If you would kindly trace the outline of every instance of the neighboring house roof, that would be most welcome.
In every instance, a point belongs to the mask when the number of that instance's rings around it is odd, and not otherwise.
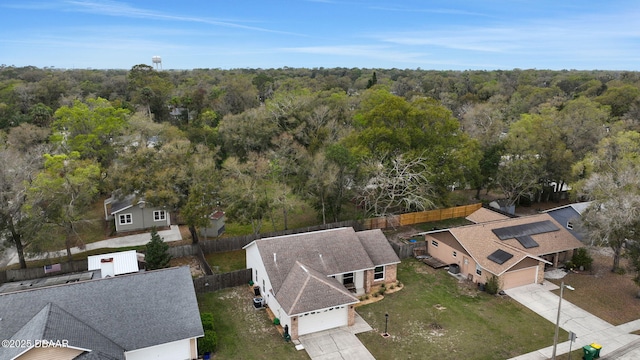
[[[565,210],[569,210],[573,212],[579,216],[580,215],[587,209],[592,202],[590,201],[588,202],[584,202],[574,203],[554,208],[543,211],[544,213],[548,213]]]
[[[114,215],[133,206],[135,201],[139,197],[134,194],[130,194],[121,199],[113,199],[111,203],[111,207],[110,214]],[[135,203],[136,205],[144,202],[143,200],[139,200],[139,201]]]
[[[465,218],[474,223],[483,223],[493,221],[506,219],[511,218],[501,212],[490,209],[489,208],[481,207]]]
[[[318,309],[323,309],[338,305],[353,303],[357,303],[358,299],[353,295],[337,280],[296,261],[290,272],[289,272],[276,296],[276,298],[285,312],[291,316],[308,312]]]
[[[204,336],[191,275],[188,267],[180,267],[96,280],[92,280],[10,293],[0,294],[0,337],[4,339],[28,339],[69,340],[69,346],[92,350],[93,355],[84,355],[83,359],[124,359],[124,352],[181,340]],[[0,360],[10,359],[14,356],[7,351],[0,351]]]
[[[259,252],[272,286],[272,291],[285,310],[287,306],[292,311],[307,309],[309,305],[315,303],[314,310],[358,301],[356,298],[344,291],[344,286],[338,282],[329,278],[331,276],[365,270],[373,269],[377,266],[400,263],[400,261],[380,229],[357,232],[351,227],[334,229],[268,238],[256,240],[244,247],[257,246]],[[336,284],[343,288],[338,291],[333,288]],[[292,296],[296,297],[305,296],[297,301]],[[319,279],[325,276],[325,282]]]
[[[572,228],[569,229],[571,233],[575,235],[580,241],[584,240],[585,236],[584,232],[578,227],[574,226],[579,225],[573,221],[581,218],[582,214],[589,206],[592,202],[581,202],[579,203],[575,203],[546,210],[543,212],[552,216],[559,223],[565,227],[569,227],[569,223],[572,223]]]
[[[88,271],[101,270],[101,260],[113,258],[114,272],[115,275],[120,275],[139,271],[138,258],[136,250],[131,250],[127,251],[88,256]]]
[[[437,233],[432,233],[428,235],[435,238],[447,236],[447,232],[457,241],[481,267],[497,275],[501,274],[528,257],[541,261],[545,261],[539,256],[576,249],[584,245],[562,226],[560,226],[549,214],[539,214],[530,216],[502,220],[453,228]],[[488,258],[498,250],[514,255],[500,264]]]

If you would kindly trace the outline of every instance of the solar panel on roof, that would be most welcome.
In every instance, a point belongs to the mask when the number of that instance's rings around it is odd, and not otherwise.
[[[516,237],[516,239],[523,247],[527,249],[532,248],[540,246],[539,245],[534,239],[527,235],[523,236]]]
[[[542,221],[526,224],[517,225],[494,229],[492,230],[495,235],[502,240],[545,233],[560,230],[554,223],[549,220]]]
[[[488,256],[488,259],[500,265],[501,265],[513,257],[513,255],[505,251],[499,249],[494,252]]]

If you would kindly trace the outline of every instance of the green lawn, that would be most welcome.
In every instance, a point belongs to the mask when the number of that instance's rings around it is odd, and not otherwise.
[[[248,287],[242,286],[210,293],[198,295],[200,311],[213,313],[215,330],[217,334],[218,347],[214,355],[216,359],[263,359],[267,360],[280,359],[306,359],[310,359],[305,350],[297,351],[291,342],[286,342],[269,319],[264,309],[258,310],[253,307],[251,293]]]
[[[358,307],[357,312],[373,327],[375,331],[357,335],[377,360],[392,359],[504,359],[553,345],[554,325],[546,320],[507,297],[498,297],[479,292],[473,287],[458,286],[457,280],[442,270],[434,270],[413,259],[406,259],[399,267],[398,278],[405,286],[401,291],[387,295],[382,301]],[[385,330],[385,313],[389,314],[388,332],[393,336],[384,340],[380,335]],[[559,337],[566,338],[567,334],[563,332]]]
[[[234,251],[221,253],[215,253],[207,254],[205,257],[207,261],[212,268],[216,273],[223,273],[230,272],[238,270],[246,269],[246,259],[245,250],[238,250]]]

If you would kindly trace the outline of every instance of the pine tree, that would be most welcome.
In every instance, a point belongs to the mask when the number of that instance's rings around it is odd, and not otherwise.
[[[146,246],[146,252],[145,256],[146,266],[147,270],[152,270],[164,268],[168,267],[171,256],[168,252],[169,247],[158,234],[156,228],[154,227],[151,232],[151,238],[150,242]]]

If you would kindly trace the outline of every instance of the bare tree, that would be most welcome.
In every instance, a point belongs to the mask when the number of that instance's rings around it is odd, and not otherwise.
[[[535,157],[513,157],[511,158],[503,158],[499,167],[495,183],[502,191],[506,198],[509,206],[515,205],[519,198],[525,195],[532,196],[541,186],[540,181],[541,167]]]
[[[640,169],[636,166],[629,164],[623,168],[604,173],[594,173],[586,181],[579,191],[581,195],[593,201],[589,208],[582,215],[581,224],[587,231],[588,238],[593,245],[610,246],[614,252],[612,271],[617,271],[625,243],[636,239],[637,235],[640,231]]]
[[[426,159],[422,156],[411,159],[406,159],[401,154],[387,164],[378,162],[373,164],[372,173],[367,183],[361,190],[361,196],[366,212],[375,216],[386,216],[403,212],[422,210],[434,207],[432,185],[428,179],[429,174]]]

